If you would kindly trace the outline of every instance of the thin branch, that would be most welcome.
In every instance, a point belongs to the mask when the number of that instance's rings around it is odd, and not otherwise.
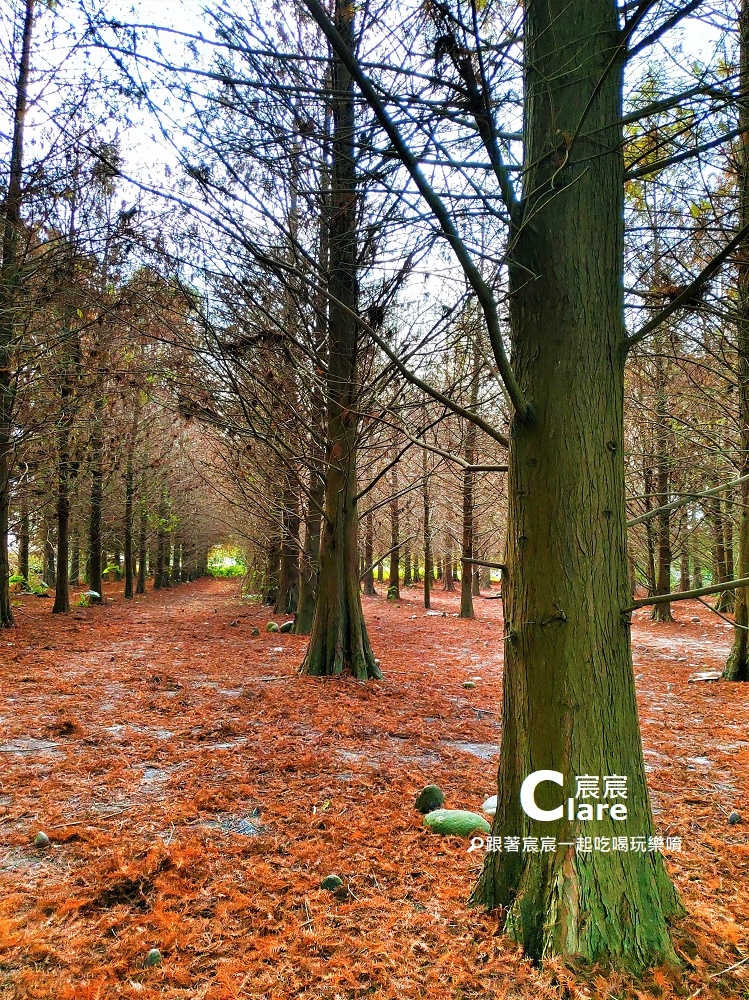
[[[414,539],[417,536],[413,535],[400,541],[395,545],[393,546],[362,572],[359,577],[359,581],[363,580],[367,574],[376,568],[389,555],[393,552]]]
[[[506,573],[508,567],[503,563],[480,560],[461,556],[459,561],[479,566],[499,569]]]
[[[673,502],[649,511],[627,522],[627,527],[632,527],[650,520],[664,512],[673,510],[698,499],[713,496],[727,490],[739,485],[749,480],[749,474],[739,478],[702,492],[686,494]]]
[[[673,301],[635,333],[624,341],[626,351],[656,330],[671,315],[691,300],[695,293],[710,280],[735,250],[749,234],[749,223],[742,227],[729,243],[724,248],[697,276]]]
[[[702,596],[736,589],[742,587],[749,587],[749,578],[742,578],[737,580],[730,580],[707,587],[685,592],[679,592],[653,596],[636,600],[632,605],[625,609],[628,612],[647,606],[697,598]]]

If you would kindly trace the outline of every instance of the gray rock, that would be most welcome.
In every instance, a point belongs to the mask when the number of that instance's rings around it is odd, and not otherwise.
[[[730,825],[735,825],[742,822],[742,818],[738,812],[734,810],[729,814],[728,821]]]
[[[484,812],[490,815],[495,815],[497,810],[497,795],[493,795],[485,800],[481,807],[482,812]]]
[[[252,637],[257,637],[260,635],[260,631],[257,627],[253,627],[251,634]]]
[[[294,620],[290,620],[283,623],[280,627],[278,631],[281,633],[290,633],[294,626]]]
[[[47,834],[43,831],[39,831],[34,838],[34,846],[38,848],[46,848],[50,846],[50,840]]]
[[[417,795],[415,802],[415,808],[424,815],[442,807],[445,800],[444,794],[436,784],[431,784],[424,787],[421,792]]]

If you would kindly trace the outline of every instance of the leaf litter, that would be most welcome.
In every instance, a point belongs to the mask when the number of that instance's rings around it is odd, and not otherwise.
[[[456,619],[457,596],[434,593],[435,614],[424,613],[418,588],[406,592],[397,607],[380,598],[363,599],[371,639],[386,676],[380,683],[299,677],[305,637],[264,633],[271,611],[243,599],[228,581],[204,580],[125,603],[110,586],[110,602],[62,620],[24,598],[18,627],[0,635],[4,666],[0,681],[0,834],[0,993],[3,997],[102,1000],[112,997],[175,998],[418,998],[633,998],[749,996],[749,703],[744,684],[688,682],[695,672],[720,671],[730,644],[731,628],[696,605],[678,605],[674,624],[653,623],[644,610],[633,616],[633,647],[645,757],[659,834],[682,837],[683,849],[666,860],[690,915],[673,930],[682,974],[656,969],[638,982],[602,968],[579,970],[556,960],[537,970],[500,931],[498,916],[465,906],[481,864],[461,840],[436,836],[423,829],[413,798],[426,783],[440,784],[450,808],[476,810],[495,789],[501,714],[502,619],[499,601],[476,601],[476,621]],[[335,894],[320,888],[322,879],[336,872],[344,884]],[[33,847],[39,830],[52,840],[48,848]],[[155,947],[162,960],[146,963]],[[733,809],[743,822],[728,824]]]

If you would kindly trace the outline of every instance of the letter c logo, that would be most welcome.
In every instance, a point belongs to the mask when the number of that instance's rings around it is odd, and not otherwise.
[[[543,822],[549,822],[561,819],[563,815],[563,805],[551,810],[544,810],[539,808],[535,801],[535,791],[537,786],[544,781],[550,781],[562,786],[564,779],[563,773],[553,770],[539,770],[531,774],[523,781],[520,794],[520,799],[523,810],[530,818]]]

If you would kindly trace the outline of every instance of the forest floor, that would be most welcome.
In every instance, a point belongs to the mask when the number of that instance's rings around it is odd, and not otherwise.
[[[679,604],[674,624],[652,624],[643,610],[634,617],[633,644],[646,761],[659,831],[683,839],[683,849],[665,857],[690,914],[674,932],[685,969],[680,977],[657,969],[638,984],[599,969],[575,975],[558,962],[537,971],[498,930],[497,917],[465,906],[482,861],[464,842],[427,832],[414,805],[415,794],[430,781],[443,787],[449,807],[477,810],[494,788],[499,737],[502,621],[500,600],[476,599],[476,621],[457,620],[457,596],[436,593],[428,616],[419,589],[408,590],[396,606],[378,597],[364,600],[373,648],[382,662],[384,681],[318,680],[297,676],[306,638],[265,632],[270,610],[239,597],[236,582],[206,580],[125,602],[112,584],[106,607],[76,608],[67,618],[49,615],[51,601],[20,597],[17,628],[0,636],[0,997],[91,1000],[111,997],[218,998],[418,998],[437,1000],[591,997],[749,997],[749,701],[745,685],[688,681],[697,670],[720,669],[730,643],[730,627],[698,603]],[[318,887],[330,872],[341,876],[348,891],[344,899]],[[146,954],[156,946],[164,956],[160,966],[145,967]],[[52,840],[47,849],[32,846],[39,829]],[[743,823],[729,825],[730,810],[740,811]]]

